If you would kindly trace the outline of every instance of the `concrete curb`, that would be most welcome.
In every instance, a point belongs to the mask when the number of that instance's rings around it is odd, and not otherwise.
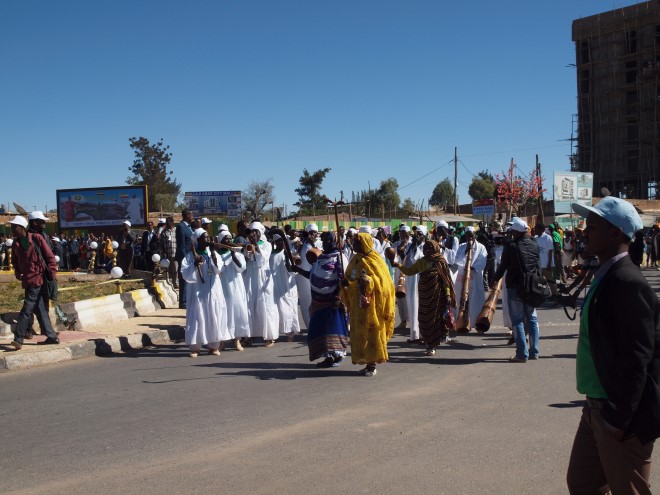
[[[49,346],[42,350],[30,352],[5,353],[0,359],[0,372],[22,370],[62,362],[98,356],[106,356],[116,353],[130,352],[157,344],[166,344],[179,339],[183,339],[185,335],[183,327],[175,327],[165,330],[157,330],[116,337],[107,337],[69,343],[54,347]]]

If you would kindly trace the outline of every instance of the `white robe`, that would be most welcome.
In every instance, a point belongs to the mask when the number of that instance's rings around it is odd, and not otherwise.
[[[279,336],[278,330],[279,326],[279,316],[273,293],[273,280],[269,265],[270,254],[273,246],[263,236],[259,242],[260,253],[252,253],[247,256],[247,267],[244,273],[244,278],[248,308],[248,315],[252,330],[252,336],[261,336],[265,340],[276,340]]]
[[[273,252],[270,257],[270,270],[272,274],[274,283],[274,298],[279,314],[279,334],[300,334],[300,328],[298,314],[298,294],[295,273],[291,273],[286,269],[285,252],[281,251],[277,253]]]
[[[310,306],[312,301],[311,296],[311,288],[310,281],[299,273],[296,277],[296,282],[301,313],[306,328],[309,328],[310,314]],[[312,265],[307,261],[306,256],[307,251],[312,247],[308,242],[305,242],[299,252],[301,259],[301,263],[299,267],[304,270],[309,271]],[[322,250],[322,242],[318,239],[313,247],[316,247]]]
[[[233,260],[230,252],[220,255],[225,268],[221,280],[226,299],[227,311],[227,325],[231,338],[251,337],[252,336],[249,322],[245,286],[242,273],[246,270],[246,260],[242,253],[234,253],[242,266],[239,268]]]
[[[470,277],[468,300],[469,308],[470,326],[474,328],[479,314],[485,302],[485,291],[483,279],[483,271],[486,266],[487,260],[487,252],[485,246],[475,240],[473,243],[471,266],[473,268]],[[462,290],[465,272],[466,250],[467,243],[462,243],[458,248],[456,259],[456,263],[458,267],[457,277],[455,285],[455,291],[458,303],[460,301],[460,297]],[[454,308],[455,315],[458,315],[458,308]]]
[[[227,312],[220,274],[224,270],[224,266],[218,257],[218,266],[206,261],[200,266],[204,281],[201,280],[194,259],[194,254],[190,251],[181,262],[181,275],[187,283],[188,297],[187,301],[185,339],[186,343],[191,349],[198,350],[203,345],[207,345],[212,349],[218,349],[220,340],[229,340],[230,336],[227,327]]]
[[[418,307],[419,303],[418,290],[418,274],[406,276],[405,282],[406,290],[406,297],[397,300],[401,320],[407,320],[410,331],[410,340],[417,340],[421,338],[418,320]],[[397,254],[396,261],[407,267],[411,266],[419,259],[423,257],[422,247],[423,243],[414,248],[412,246],[412,241],[409,239],[404,250],[404,258],[402,261]],[[394,283],[397,284],[401,275],[400,270],[396,269],[394,273]],[[393,246],[397,252],[401,241],[397,241]],[[402,311],[401,305],[403,305],[405,300],[405,310]]]
[[[454,284],[456,283],[457,273],[458,273],[455,267],[457,251],[459,246],[459,241],[457,237],[453,237],[452,249],[446,248],[443,250],[443,254],[450,268],[450,275]],[[444,239],[442,243],[444,247],[448,239]]]

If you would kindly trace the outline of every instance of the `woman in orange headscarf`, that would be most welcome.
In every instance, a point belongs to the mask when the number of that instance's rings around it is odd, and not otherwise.
[[[347,304],[350,315],[350,329],[352,364],[367,364],[359,373],[365,376],[372,376],[376,374],[376,364],[388,361],[387,344],[394,331],[395,307],[394,286],[386,264],[378,252],[374,250],[373,239],[369,233],[358,233],[354,242],[354,254],[345,272],[345,279],[347,283]]]

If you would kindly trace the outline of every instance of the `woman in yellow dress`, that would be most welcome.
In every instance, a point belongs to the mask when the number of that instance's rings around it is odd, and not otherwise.
[[[352,364],[367,364],[358,374],[371,377],[376,374],[376,364],[388,361],[387,344],[394,332],[395,308],[394,286],[385,261],[374,248],[373,239],[369,233],[358,233],[353,246],[355,254],[352,258],[345,272],[347,296],[347,305],[350,315],[350,329]]]

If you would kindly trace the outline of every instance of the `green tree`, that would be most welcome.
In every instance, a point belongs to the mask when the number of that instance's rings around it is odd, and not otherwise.
[[[454,188],[449,179],[445,177],[445,179],[436,185],[428,202],[432,206],[436,206],[445,207],[448,205],[453,205],[454,199]]]
[[[314,214],[328,205],[322,198],[324,198],[320,193],[322,183],[326,176],[331,170],[331,168],[324,168],[310,174],[307,169],[303,169],[303,175],[299,178],[300,187],[295,190],[299,197],[299,201],[293,204],[299,207],[299,214]]]
[[[260,218],[266,206],[274,203],[274,196],[273,192],[274,188],[271,178],[261,181],[251,181],[246,190],[241,193],[241,200],[244,211],[249,220],[258,219]]]
[[[416,206],[414,202],[411,198],[405,198],[401,206],[401,210],[402,210],[407,213],[406,214],[410,215],[416,211]]]
[[[162,137],[156,144],[151,144],[147,138],[141,137],[130,137],[129,141],[135,155],[133,163],[129,170],[133,175],[128,177],[126,181],[128,185],[146,185],[148,192],[148,205],[149,211],[174,211],[181,191],[181,185],[173,176],[173,171],[166,169],[170,163],[172,155],[169,151],[169,146],[165,146]]]
[[[473,177],[468,189],[468,193],[473,200],[493,198],[496,187],[495,178],[486,170],[478,172],[477,176]]]

